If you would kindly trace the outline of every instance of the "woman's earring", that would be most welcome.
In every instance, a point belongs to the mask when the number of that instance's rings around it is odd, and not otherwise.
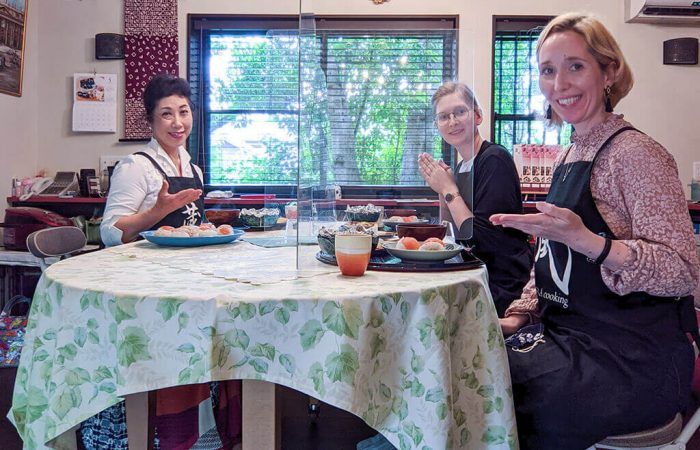
[[[548,104],[545,113],[545,118],[549,120],[553,119],[552,118],[552,108],[550,104]]]
[[[611,101],[611,95],[610,97],[611,92],[611,88],[610,86],[606,86],[604,90],[605,100],[605,111],[608,112],[613,112],[613,107]]]

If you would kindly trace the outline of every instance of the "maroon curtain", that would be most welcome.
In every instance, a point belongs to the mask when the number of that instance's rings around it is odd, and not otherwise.
[[[153,75],[160,73],[168,73],[179,75],[178,61],[177,0],[124,0],[125,40],[125,139],[146,139],[152,137],[147,123],[142,101],[142,94],[147,83]]]

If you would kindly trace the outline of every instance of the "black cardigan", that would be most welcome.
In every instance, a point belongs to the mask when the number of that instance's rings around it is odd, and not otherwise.
[[[506,149],[499,145],[484,141],[474,160],[472,169],[465,173],[458,173],[463,161],[458,165],[455,177],[459,191],[474,217],[463,222],[457,233],[456,239],[473,247],[473,253],[485,263],[489,274],[489,285],[499,316],[502,317],[509,304],[520,296],[523,288],[529,279],[533,260],[533,250],[525,234],[517,230],[494,226],[488,219],[492,214],[501,213],[523,214],[519,177],[513,159]]]

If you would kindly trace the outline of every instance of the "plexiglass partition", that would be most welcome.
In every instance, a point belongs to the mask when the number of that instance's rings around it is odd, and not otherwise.
[[[456,191],[471,209],[473,178],[469,169],[474,153],[474,133],[478,108],[475,98],[460,86],[445,86],[434,110],[431,99],[445,81],[458,81],[471,88],[473,77],[473,45],[468,33],[433,25],[424,29],[422,23],[324,17],[315,10],[313,1],[302,0],[300,4],[299,39],[299,76],[297,234],[299,244],[319,240],[320,248],[314,245],[299,245],[297,249],[297,268],[302,271],[319,267],[314,259],[332,260],[332,244],[335,232],[349,228],[363,229],[387,242],[395,241],[398,225],[450,222],[451,216],[442,195],[446,186],[460,185]],[[446,239],[469,239],[472,229],[468,220],[461,228],[449,225]],[[446,172],[443,178],[420,169],[419,156],[430,162],[423,167]]]

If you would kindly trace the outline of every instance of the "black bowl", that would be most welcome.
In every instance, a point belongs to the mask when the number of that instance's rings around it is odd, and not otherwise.
[[[277,224],[279,214],[273,215],[266,215],[261,217],[257,217],[252,215],[246,214],[239,214],[239,221],[243,224],[250,227],[271,227]]]
[[[335,237],[334,235],[330,237],[329,236],[318,234],[317,238],[319,246],[323,253],[330,255],[335,255]],[[372,235],[372,252],[376,252],[379,241],[379,235]]]
[[[335,255],[335,248],[334,237],[329,237],[325,235],[318,235],[318,243],[320,248],[323,253],[330,255]]]
[[[346,211],[346,220],[352,222],[376,222],[379,218],[380,212],[367,213],[365,212],[354,212]]]

